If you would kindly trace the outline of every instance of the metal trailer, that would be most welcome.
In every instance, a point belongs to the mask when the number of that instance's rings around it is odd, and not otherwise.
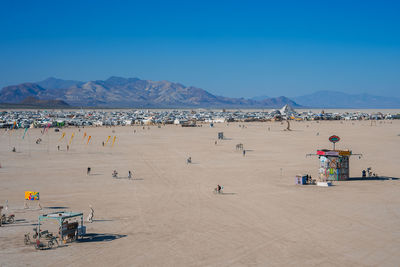
[[[64,236],[69,235],[72,233],[71,229],[66,229],[62,229],[65,224],[65,220],[69,219],[74,218],[80,217],[80,226],[78,225],[77,229],[72,229],[75,233],[75,239],[85,234],[85,228],[83,225],[83,213],[79,213],[62,211],[58,212],[41,215],[38,218],[38,228],[37,232],[40,233],[40,226],[42,221],[49,219],[53,220],[57,220],[59,224],[59,235],[61,243],[63,243],[64,237]]]

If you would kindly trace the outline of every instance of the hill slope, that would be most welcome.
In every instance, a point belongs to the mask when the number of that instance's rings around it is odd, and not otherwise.
[[[52,78],[36,83],[24,83],[19,85],[4,87],[0,93],[0,102],[9,103],[14,103],[19,102],[27,97],[32,96],[42,99],[61,99],[71,105],[76,106],[109,107],[136,107],[161,108],[224,107],[228,108],[232,107],[243,108],[274,108],[289,104],[294,107],[300,107],[297,103],[285,97],[271,98],[260,100],[262,101],[240,98],[231,98],[214,95],[202,89],[191,86],[185,86],[179,83],[175,83],[167,81],[157,81],[143,80],[136,78],[111,77],[106,80],[99,80],[86,82],[72,81],[68,81]]]
[[[25,106],[29,106],[46,107],[50,107],[67,108],[71,106],[67,104],[67,103],[61,100],[42,100],[31,96],[26,98],[18,104]]]

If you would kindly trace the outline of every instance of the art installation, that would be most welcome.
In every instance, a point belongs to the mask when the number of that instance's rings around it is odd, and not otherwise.
[[[339,181],[348,180],[350,175],[349,168],[349,160],[350,156],[355,155],[362,156],[362,154],[354,154],[349,150],[339,150],[335,149],[335,144],[340,141],[340,137],[336,135],[329,136],[329,141],[333,143],[333,149],[319,149],[316,154],[308,154],[309,156],[314,155],[318,156],[320,161],[320,165],[319,172],[320,180],[324,182],[327,181]]]
[[[41,199],[39,197],[39,192],[33,191],[25,191],[25,200],[37,200]]]

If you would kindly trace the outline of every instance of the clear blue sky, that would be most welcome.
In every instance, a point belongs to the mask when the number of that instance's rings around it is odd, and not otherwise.
[[[250,97],[260,95],[276,96],[280,95],[295,96],[322,90],[333,90],[354,93],[366,93],[400,97],[400,1],[195,1],[73,1],[69,0],[35,1],[1,0],[0,5],[0,87],[27,81],[38,81],[51,76],[66,79],[86,80],[105,79],[111,76],[135,77],[152,80],[168,80],[199,87],[219,95],[238,97]]]

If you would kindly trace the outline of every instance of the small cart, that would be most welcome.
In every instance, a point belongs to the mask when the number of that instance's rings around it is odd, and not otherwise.
[[[40,215],[38,221],[38,231],[40,234],[40,228],[41,222],[48,219],[57,220],[59,225],[59,229],[58,236],[62,245],[68,242],[72,242],[78,239],[78,237],[86,234],[86,229],[83,225],[83,213],[78,213],[62,211],[48,214]],[[73,222],[69,222],[69,220],[75,218],[79,220]]]

